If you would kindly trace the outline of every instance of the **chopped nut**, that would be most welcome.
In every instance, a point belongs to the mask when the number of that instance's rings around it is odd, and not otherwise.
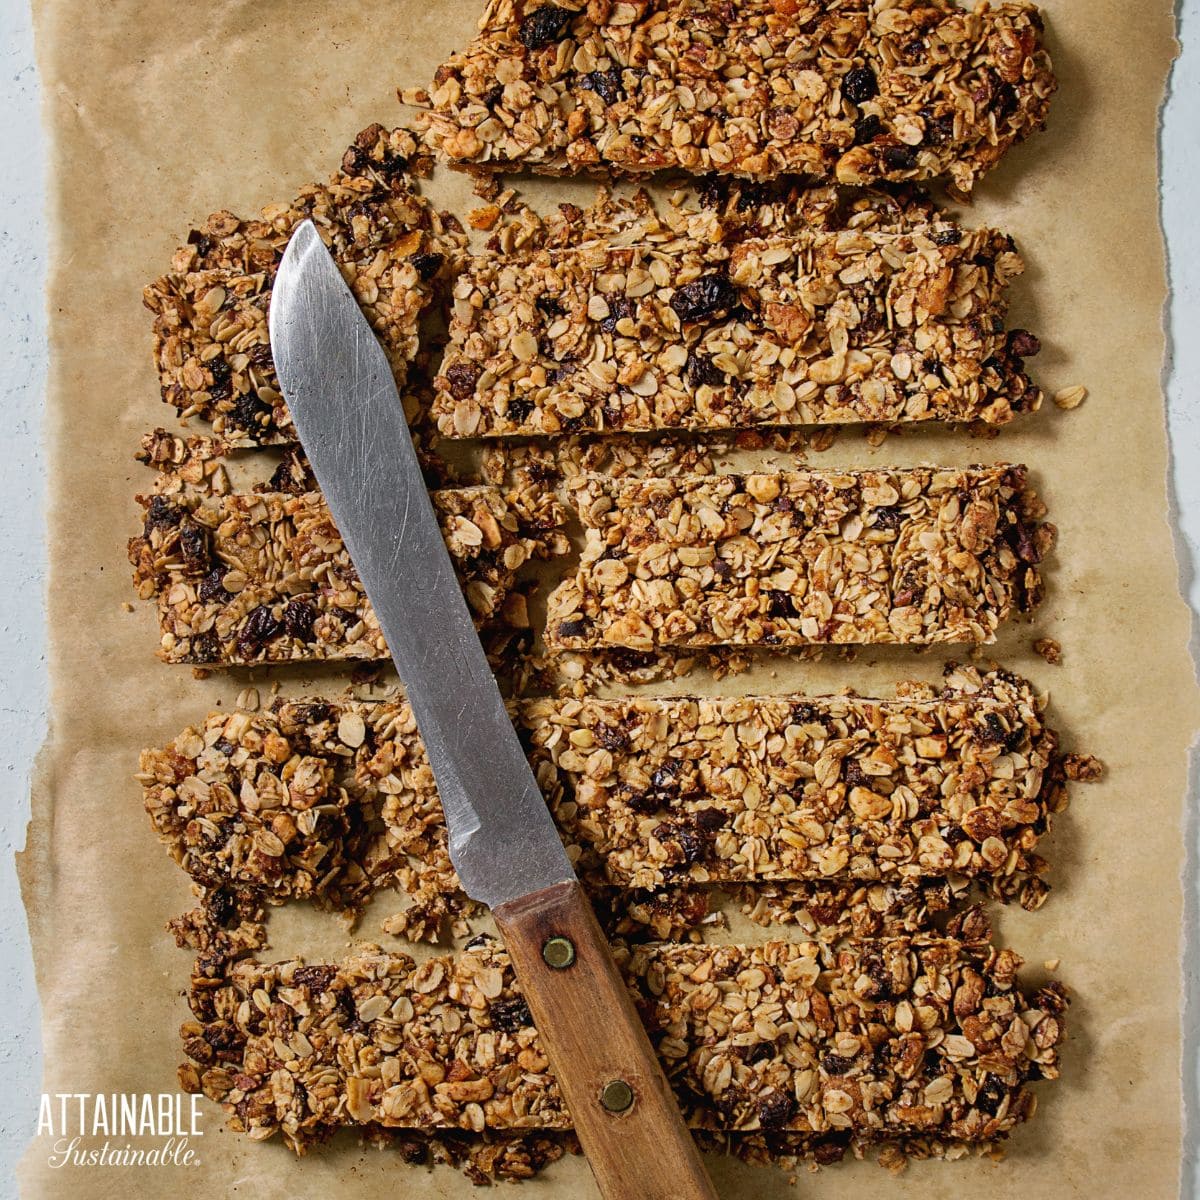
[[[1087,397],[1088,393],[1086,388],[1081,385],[1076,385],[1057,391],[1054,396],[1054,402],[1060,409],[1071,410],[1080,406]]]

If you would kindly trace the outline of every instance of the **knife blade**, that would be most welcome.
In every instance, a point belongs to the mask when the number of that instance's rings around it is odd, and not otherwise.
[[[303,448],[378,619],[413,710],[445,811],[451,859],[466,893],[491,907],[600,1190],[610,1200],[715,1197],[699,1156],[568,858],[503,704],[437,524],[389,362],[313,223],[305,220],[294,231],[274,281],[269,316],[271,345],[278,378]]]

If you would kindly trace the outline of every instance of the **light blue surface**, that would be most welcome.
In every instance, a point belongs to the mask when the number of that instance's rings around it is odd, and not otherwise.
[[[29,769],[46,732],[47,696],[44,614],[41,602],[45,565],[43,509],[45,485],[41,443],[46,365],[44,286],[45,234],[43,191],[44,163],[39,132],[38,94],[30,21],[25,0],[0,0],[0,456],[0,578],[5,602],[0,607],[0,745],[12,750],[0,764],[0,1014],[0,1196],[16,1195],[12,1172],[36,1117],[41,1070],[38,1011],[28,939],[15,875],[14,852],[23,846],[29,817]]]
[[[29,810],[28,785],[33,758],[46,732],[45,620],[39,603],[44,577],[44,476],[41,436],[46,361],[43,289],[46,252],[40,119],[30,23],[25,0],[0,0],[0,451],[7,463],[0,473],[0,559],[5,603],[0,608],[0,746],[12,747],[12,758],[0,763],[0,904],[4,915],[0,935],[0,1197],[15,1196],[14,1168],[35,1119],[41,1072],[36,993],[12,854],[23,845]],[[1200,612],[1200,439],[1200,69],[1200,0],[1181,0],[1178,6],[1184,53],[1174,69],[1163,125],[1163,215],[1169,250],[1172,293],[1167,380],[1181,581],[1195,612]],[[1200,1093],[1200,978],[1195,944],[1189,947],[1188,1079],[1193,1098]],[[1200,1184],[1195,1178],[1200,1127],[1193,1103],[1183,1195],[1200,1200]],[[1191,903],[1193,919],[1200,908],[1200,821],[1193,788]]]

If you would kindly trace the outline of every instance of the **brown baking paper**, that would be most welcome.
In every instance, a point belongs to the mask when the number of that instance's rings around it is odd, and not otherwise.
[[[400,123],[395,86],[427,82],[437,61],[471,35],[479,5],[461,0],[221,0],[183,5],[165,0],[35,1],[51,148],[51,585],[53,724],[34,793],[34,814],[21,867],[44,1010],[45,1092],[173,1092],[190,956],[173,945],[162,925],[191,903],[187,883],[152,836],[132,776],[140,746],[162,743],[217,704],[231,705],[246,676],[200,679],[152,658],[157,635],[148,605],[133,613],[124,545],[138,521],[131,497],[150,477],[131,457],[141,433],[173,416],[158,400],[141,285],[162,272],[187,229],[217,207],[248,212],[330,172],[356,131],[373,121]],[[894,1197],[1175,1197],[1180,1163],[1181,820],[1197,697],[1167,513],[1167,450],[1162,393],[1164,262],[1157,212],[1157,113],[1174,44],[1171,0],[1046,0],[1051,47],[1062,85],[1048,133],[1019,148],[982,185],[969,219],[1014,233],[1030,267],[1016,290],[1013,323],[1037,330],[1046,347],[1034,370],[1047,392],[1083,382],[1091,397],[1075,412],[1047,408],[989,441],[931,429],[889,438],[878,450],[847,434],[816,464],[1027,461],[1061,531],[1047,602],[1034,624],[1008,628],[993,656],[1053,692],[1053,719],[1072,745],[1104,757],[1107,780],[1082,789],[1046,844],[1055,889],[1041,913],[998,913],[999,935],[1028,958],[1033,979],[1049,958],[1075,993],[1063,1080],[1039,1086],[1041,1109],[1001,1161],[919,1162],[894,1179],[871,1161],[843,1163],[789,1185],[785,1173],[714,1158],[711,1167],[723,1197],[814,1195],[833,1200],[883,1191]],[[221,1114],[205,1102],[198,1166],[157,1168],[49,1167],[50,1139],[34,1138],[20,1173],[27,1197],[463,1197],[472,1186],[452,1170],[405,1167],[396,1153],[362,1150],[351,1135],[298,1161],[277,1141],[259,1145],[223,1130]],[[894,651],[812,664],[786,661],[721,686],[757,690],[863,688],[887,694],[897,678],[937,675],[942,658]],[[271,954],[339,951],[351,935],[344,924],[300,906],[273,919]],[[570,1158],[527,1186],[536,1196],[594,1196],[585,1162]],[[1030,650],[1039,635],[1062,642],[1064,664],[1049,667]],[[437,181],[436,198],[468,196],[458,178]],[[369,915],[353,936],[385,941]],[[543,198],[566,186],[540,183],[524,193]]]

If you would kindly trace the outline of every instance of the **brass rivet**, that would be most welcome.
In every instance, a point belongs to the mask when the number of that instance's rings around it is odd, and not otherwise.
[[[575,948],[573,944],[568,938],[561,936],[555,936],[548,939],[543,947],[542,954],[544,961],[552,968],[558,970],[565,969],[571,966],[575,960]]]
[[[632,1106],[634,1099],[633,1089],[627,1082],[621,1079],[615,1079],[604,1085],[600,1095],[600,1100],[603,1107],[610,1112],[615,1113],[624,1112]]]

